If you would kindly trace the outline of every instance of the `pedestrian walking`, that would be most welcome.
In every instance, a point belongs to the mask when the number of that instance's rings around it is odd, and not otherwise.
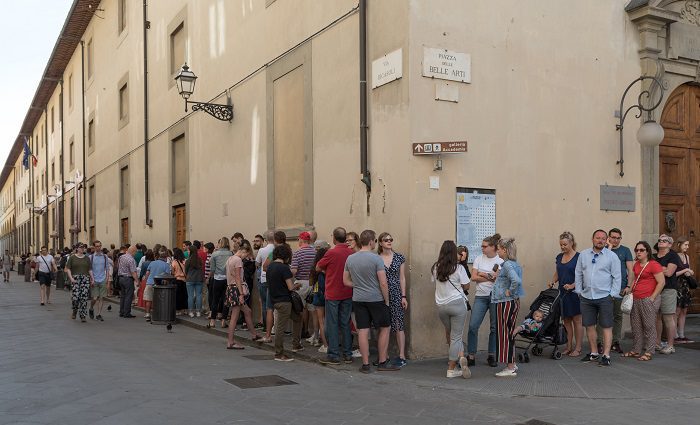
[[[557,255],[555,262],[556,268],[552,280],[548,286],[552,289],[556,283],[558,285],[560,304],[562,309],[561,313],[567,334],[567,339],[566,348],[561,354],[573,357],[577,357],[581,355],[583,336],[583,329],[580,302],[578,294],[574,292],[575,288],[575,273],[578,260],[579,254],[576,250],[576,242],[574,236],[571,232],[565,231],[559,237],[559,244],[561,253]]]
[[[498,363],[506,363],[506,368],[494,375],[498,377],[516,377],[518,368],[515,363],[515,341],[518,313],[520,305],[520,299],[524,294],[522,283],[522,269],[517,260],[517,246],[514,238],[500,238],[497,244],[497,255],[504,260],[499,270],[496,272],[497,276],[494,282],[491,298],[492,303],[496,305],[496,324],[498,340],[497,346],[498,350]]]
[[[624,353],[622,357],[636,357],[641,361],[648,361],[652,359],[657,338],[656,331],[656,314],[661,302],[660,294],[664,288],[665,282],[662,266],[656,261],[651,258],[651,247],[647,242],[641,241],[636,244],[634,251],[637,259],[633,266],[633,283],[625,288],[625,294],[632,293],[633,297],[633,303],[630,318],[633,337],[633,347],[631,351]]]
[[[469,324],[468,341],[468,366],[475,366],[475,359],[478,346],[478,336],[479,330],[487,313],[489,314],[489,331],[487,364],[492,367],[498,366],[495,356],[497,347],[496,330],[496,310],[491,301],[491,294],[496,277],[496,272],[504,261],[498,255],[496,251],[497,244],[501,237],[498,233],[483,239],[481,244],[482,254],[475,258],[472,268],[471,280],[476,283],[476,291]]]
[[[325,273],[325,334],[328,346],[326,357],[320,360],[321,364],[340,365],[341,347],[342,343],[342,356],[344,363],[353,363],[352,336],[350,328],[350,320],[352,308],[353,289],[344,285],[344,271],[347,258],[354,253],[347,243],[347,234],[345,228],[338,227],[333,230],[332,235],[334,247],[327,252],[318,262],[315,267],[316,271]]]
[[[448,366],[446,374],[447,379],[462,376],[468,379],[471,375],[467,360],[464,356],[463,334],[467,315],[467,298],[465,292],[470,282],[466,269],[458,260],[458,254],[457,247],[453,241],[444,241],[441,247],[437,261],[433,265],[431,269],[432,280],[435,285],[435,302],[437,306],[438,316],[444,327],[448,348]],[[460,369],[456,368],[459,363]]]
[[[671,354],[675,353],[674,342],[676,334],[676,322],[675,317],[677,304],[678,284],[678,280],[675,273],[682,264],[680,257],[671,248],[674,242],[672,237],[664,234],[661,234],[658,240],[658,251],[654,258],[664,268],[665,284],[663,291],[661,293],[661,302],[657,316],[657,345],[656,349],[662,354]],[[666,342],[663,346],[661,340],[665,328]]]
[[[9,282],[10,272],[11,271],[14,264],[13,263],[13,259],[11,255],[10,256],[10,251],[6,249],[4,255],[3,253],[2,262],[2,267],[4,282]]]
[[[243,346],[234,342],[234,334],[239,315],[242,311],[253,341],[258,341],[261,337],[257,333],[252,320],[252,311],[248,306],[246,302],[250,295],[250,290],[248,284],[244,281],[243,259],[250,255],[250,249],[249,245],[243,245],[237,249],[235,254],[229,257],[226,262],[226,276],[227,280],[226,299],[226,304],[231,313],[229,323],[227,345],[227,349],[243,349]]]
[[[274,360],[285,362],[294,360],[285,354],[283,342],[285,335],[284,331],[292,321],[292,351],[298,351],[303,348],[300,343],[301,327],[301,317],[299,312],[293,310],[291,292],[296,290],[302,285],[293,281],[293,275],[289,265],[292,255],[291,248],[286,244],[279,244],[273,249],[272,256],[273,260],[267,268],[266,275],[269,288],[269,295],[274,309],[277,314],[275,341],[274,340],[275,352]]]
[[[188,306],[188,292],[186,284],[185,257],[182,249],[175,247],[173,250],[173,259],[171,265],[172,272],[175,278],[176,292],[176,311],[177,315],[183,315],[187,314]]]
[[[198,253],[198,249],[195,245],[189,246],[189,256],[185,263],[187,297],[189,317],[201,317],[202,299],[202,290],[204,278],[204,265]]]
[[[575,286],[575,292],[579,294],[582,314],[582,323],[585,328],[591,351],[580,360],[584,362],[598,362],[600,366],[610,366],[610,352],[612,344],[612,330],[614,323],[613,298],[620,297],[621,283],[621,264],[619,258],[607,248],[608,233],[599,229],[594,232],[592,238],[593,247],[582,251],[579,256],[576,267]],[[603,353],[598,352],[597,339],[596,324],[601,326],[603,333]]]
[[[621,263],[621,287],[630,286],[634,280],[634,276],[632,269],[634,262],[634,258],[629,248],[621,244],[622,238],[622,231],[617,228],[613,228],[608,233],[608,248],[617,255]],[[611,351],[622,354],[624,351],[621,345],[622,333],[623,314],[621,309],[622,297],[615,297],[613,300],[613,312],[614,316],[613,331]],[[602,347],[603,337],[602,330],[599,325],[597,328],[598,342],[598,348]]]
[[[90,271],[90,289],[91,297],[89,315],[90,319],[94,319],[100,321],[105,321],[101,315],[104,303],[104,299],[107,295],[111,286],[111,269],[108,257],[102,252],[102,244],[98,239],[93,242],[93,253],[90,257],[91,268]]]
[[[42,306],[50,303],[50,297],[51,283],[56,270],[55,262],[53,256],[48,254],[48,250],[46,246],[42,246],[39,253],[34,260],[37,267],[36,276],[40,286],[40,303]]]
[[[144,279],[146,280],[146,286],[144,290],[145,313],[144,317],[148,323],[151,321],[151,314],[154,291],[155,278],[163,274],[170,275],[171,273],[171,264],[167,261],[168,251],[164,247],[160,247],[158,253],[158,258],[155,260],[149,263]]]
[[[210,320],[208,326],[210,328],[215,328],[215,321],[221,313],[221,324],[222,328],[226,326],[226,317],[223,316],[226,287],[227,287],[226,264],[229,257],[233,255],[230,249],[229,239],[223,236],[218,242],[218,248],[212,254],[210,261],[210,274],[213,278],[212,286],[211,290],[212,294],[212,300],[210,305],[211,311]]]
[[[681,260],[681,265],[676,272],[676,277],[678,281],[678,290],[676,314],[677,334],[676,343],[687,343],[691,342],[685,335],[685,325],[688,309],[692,303],[692,290],[697,288],[697,282],[694,271],[690,268],[690,258],[688,254],[690,243],[685,237],[679,237],[677,243],[677,252]]]
[[[372,230],[364,230],[360,235],[361,250],[349,256],[345,264],[343,279],[345,285],[353,289],[353,309],[358,330],[358,339],[363,363],[359,370],[363,373],[370,373],[369,354],[369,332],[372,325],[378,329],[378,339],[377,343],[378,355],[377,371],[394,371],[399,369],[388,358],[388,348],[391,317],[389,306],[389,300],[388,287],[384,263],[375,252],[377,242],[376,233]]]
[[[84,253],[85,246],[81,243],[78,243],[75,248],[75,252],[70,256],[66,264],[65,270],[71,285],[72,314],[70,318],[75,319],[78,313],[82,322],[86,322],[86,318],[88,313],[88,301],[90,294],[90,276],[91,266],[90,259]]]
[[[135,316],[131,314],[132,303],[134,295],[134,285],[138,278],[136,274],[136,264],[133,255],[136,251],[136,245],[132,245],[125,249],[127,251],[118,257],[118,275],[121,295],[120,300],[120,317],[129,318],[134,318]]]
[[[408,308],[408,303],[406,287],[405,264],[405,258],[402,254],[398,253],[393,250],[393,244],[394,240],[390,233],[384,232],[379,235],[378,240],[378,252],[384,263],[388,286],[389,296],[389,304],[391,316],[391,322],[390,331],[395,334],[399,357],[393,362],[399,367],[404,367],[407,363],[405,352],[405,312]]]

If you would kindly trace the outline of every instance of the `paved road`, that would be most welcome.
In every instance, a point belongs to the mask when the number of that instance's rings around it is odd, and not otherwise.
[[[163,326],[149,325],[139,319],[119,319],[115,310],[105,315],[105,322],[70,320],[69,293],[55,290],[52,305],[39,307],[37,285],[22,282],[15,275],[12,282],[0,286],[0,424],[239,424],[433,424],[603,424],[691,424],[700,407],[700,383],[699,350],[682,347],[675,356],[657,357],[650,363],[616,360],[610,369],[577,363],[576,359],[553,360],[539,357],[521,368],[520,376],[514,380],[497,380],[488,366],[476,366],[472,380],[444,379],[444,361],[411,362],[402,372],[366,375],[356,372],[357,366],[325,367],[306,361],[275,363],[269,351],[248,346],[244,351],[225,350],[221,336],[177,324],[171,334]],[[224,379],[277,375],[296,384],[243,390]],[[693,318],[693,330],[700,330],[700,320]]]

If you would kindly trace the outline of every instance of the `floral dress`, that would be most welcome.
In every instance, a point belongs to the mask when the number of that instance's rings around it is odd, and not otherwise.
[[[391,263],[388,267],[385,264],[385,268],[388,284],[389,300],[389,304],[391,315],[391,331],[394,332],[404,331],[404,310],[401,303],[402,298],[400,276],[400,266],[405,263],[405,257],[398,253],[394,252]]]
[[[692,294],[689,287],[687,279],[683,278],[686,276],[682,276],[678,279],[677,304],[678,308],[688,308],[692,303]],[[689,264],[685,260],[688,258],[687,255],[681,255],[681,261],[682,265],[678,267],[677,272],[684,270],[689,268]]]

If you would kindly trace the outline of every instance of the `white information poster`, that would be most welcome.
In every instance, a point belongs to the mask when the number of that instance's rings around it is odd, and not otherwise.
[[[483,239],[496,233],[496,197],[495,190],[487,189],[461,188],[457,188],[456,199],[456,235],[457,245],[463,245],[467,247],[469,251],[469,257],[468,262],[472,263],[477,255],[481,255],[481,243]]]

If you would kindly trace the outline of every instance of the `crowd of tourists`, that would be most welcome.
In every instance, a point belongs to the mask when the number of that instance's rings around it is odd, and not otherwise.
[[[186,241],[179,247],[128,245],[106,249],[99,240],[89,246],[81,243],[55,254],[42,247],[39,253],[26,259],[40,285],[40,305],[49,304],[51,283],[60,271],[71,291],[72,319],[103,321],[106,296],[119,296],[119,318],[135,318],[133,306],[143,307],[145,321],[151,321],[154,286],[164,274],[174,277],[176,314],[208,318],[207,328],[227,328],[226,349],[240,350],[245,348],[234,338],[237,327],[250,331],[251,340],[274,344],[276,361],[292,361],[282,342],[290,335],[292,353],[312,347],[324,355],[320,363],[333,365],[353,363],[355,357],[361,357],[360,372],[395,371],[407,365],[405,350],[405,314],[409,305],[406,289],[405,256],[393,250],[393,235],[366,230],[358,234],[339,227],[333,230],[330,243],[318,239],[315,231],[304,231],[297,235],[298,247],[293,251],[284,232],[271,230],[254,236],[252,243],[240,233],[211,242]],[[691,300],[690,290],[698,286],[687,254],[689,243],[683,237],[674,244],[672,237],[661,234],[653,250],[645,240],[636,243],[633,254],[622,242],[622,230],[595,230],[591,247],[578,252],[574,235],[564,231],[559,238],[561,253],[556,256],[553,276],[547,287],[558,287],[562,321],[567,335],[564,355],[579,357],[583,352],[585,332],[589,350],[580,360],[610,367],[612,352],[641,361],[650,361],[655,353],[674,354],[674,344],[688,342],[684,332],[685,319]],[[536,309],[519,323],[520,299],[525,295],[515,239],[493,235],[483,239],[480,253],[469,266],[468,248],[445,240],[431,269],[438,317],[444,326],[448,355],[447,378],[471,376],[470,368],[477,365],[478,332],[488,313],[489,327],[486,364],[491,367],[505,366],[495,377],[517,377],[515,340],[520,333],[536,332],[542,325],[544,313]],[[628,294],[633,341],[633,346],[626,352],[622,347],[623,297]],[[377,359],[370,364],[370,330],[376,329]],[[251,291],[257,290],[260,316],[254,321]],[[388,353],[391,333],[396,337],[397,356],[392,360]],[[357,338],[358,349],[353,349],[353,333]],[[470,303],[469,290],[476,291]]]

